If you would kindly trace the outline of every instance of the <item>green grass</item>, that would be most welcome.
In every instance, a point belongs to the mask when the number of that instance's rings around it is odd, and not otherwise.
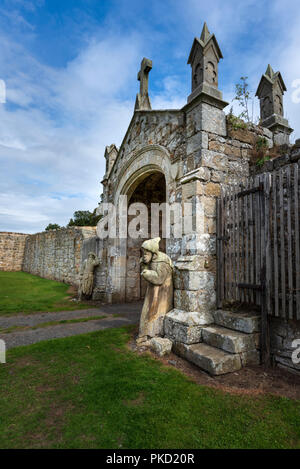
[[[26,314],[34,312],[70,311],[92,307],[89,304],[80,302],[70,302],[70,296],[67,292],[70,286],[66,284],[46,279],[23,272],[6,272],[0,271],[0,315],[8,315],[21,313]]]
[[[69,338],[52,340],[10,350],[7,355],[7,364],[0,366],[0,448],[190,448],[299,448],[300,432],[300,403],[286,398],[267,396],[234,395],[196,384],[175,369],[166,367],[149,356],[135,354],[126,347],[131,327],[106,330]]]

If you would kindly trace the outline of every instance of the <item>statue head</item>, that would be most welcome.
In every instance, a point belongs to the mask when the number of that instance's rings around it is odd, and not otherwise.
[[[159,238],[155,238],[144,241],[141,247],[142,248],[143,256],[142,254],[143,262],[146,264],[150,263],[154,255],[155,256],[159,251],[159,243],[161,239],[158,237]]]

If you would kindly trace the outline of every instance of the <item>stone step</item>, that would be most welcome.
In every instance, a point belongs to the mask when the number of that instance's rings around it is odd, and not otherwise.
[[[246,333],[260,332],[260,315],[256,313],[248,312],[240,312],[236,313],[231,311],[221,310],[217,310],[213,312],[214,322],[218,325],[234,330]]]
[[[219,349],[203,343],[188,345],[176,342],[173,345],[173,352],[198,366],[198,367],[212,375],[220,375],[236,371],[242,368],[241,358],[239,354],[235,354],[227,353]]]
[[[233,354],[254,350],[259,347],[258,346],[259,333],[248,334],[241,332],[236,331],[222,327],[217,325],[202,328],[202,341],[207,344]]]
[[[202,341],[202,326],[214,323],[213,315],[209,312],[186,312],[178,309],[174,309],[166,314],[164,321],[164,332],[166,337],[173,341],[189,344],[198,343]]]

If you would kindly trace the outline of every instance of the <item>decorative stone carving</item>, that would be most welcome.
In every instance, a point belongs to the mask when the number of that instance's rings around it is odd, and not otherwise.
[[[203,101],[213,103],[222,110],[228,103],[223,102],[222,97],[222,93],[218,88],[218,63],[223,56],[217,41],[215,35],[210,33],[205,22],[203,28],[200,38],[195,37],[189,57],[188,62],[191,66],[192,70],[192,92],[188,99],[188,103],[192,101],[195,97],[201,96]]]
[[[159,244],[160,238],[156,238],[145,241],[142,245],[143,255],[140,261],[141,265],[141,276],[148,282],[146,294],[140,320],[139,335],[137,341],[138,344],[145,342],[150,338],[157,336],[162,336],[164,332],[164,317],[173,307],[173,265],[171,259],[164,253],[159,251]]]
[[[256,94],[260,101],[260,114],[262,126],[269,129],[273,132],[274,144],[289,144],[289,136],[293,129],[290,128],[287,119],[284,118],[283,99],[283,95],[286,90],[285,84],[279,71],[275,72],[269,64],[264,75],[262,75]]]
[[[270,117],[274,114],[281,116],[283,116],[283,112],[282,99],[283,95],[286,90],[285,84],[279,71],[275,72],[269,64],[265,73],[261,78],[256,94],[260,101],[261,111],[261,119],[264,120]]]
[[[206,82],[218,88],[218,71],[217,69],[219,60],[223,57],[215,36],[209,32],[207,25],[205,22],[203,28],[200,39],[195,37],[188,61],[192,68],[192,91],[204,82]]]
[[[84,297],[90,297],[93,291],[94,275],[94,270],[100,263],[100,261],[96,255],[92,252],[88,253],[88,257],[82,264],[80,272],[80,284],[78,294],[79,301]]]

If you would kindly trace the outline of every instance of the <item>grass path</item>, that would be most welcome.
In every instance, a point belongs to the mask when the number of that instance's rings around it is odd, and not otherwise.
[[[71,302],[68,290],[70,286],[66,284],[42,278],[23,272],[6,272],[0,271],[0,315],[25,314],[29,314],[35,312],[70,311],[74,310],[90,308],[90,304],[82,302]]]
[[[233,395],[195,384],[177,370],[165,367],[159,362],[147,355],[137,355],[126,347],[131,327],[106,330],[64,339],[53,340],[8,351],[7,364],[0,366],[0,448],[188,448],[299,448],[300,434],[300,403],[289,399],[270,396],[247,396]]]

